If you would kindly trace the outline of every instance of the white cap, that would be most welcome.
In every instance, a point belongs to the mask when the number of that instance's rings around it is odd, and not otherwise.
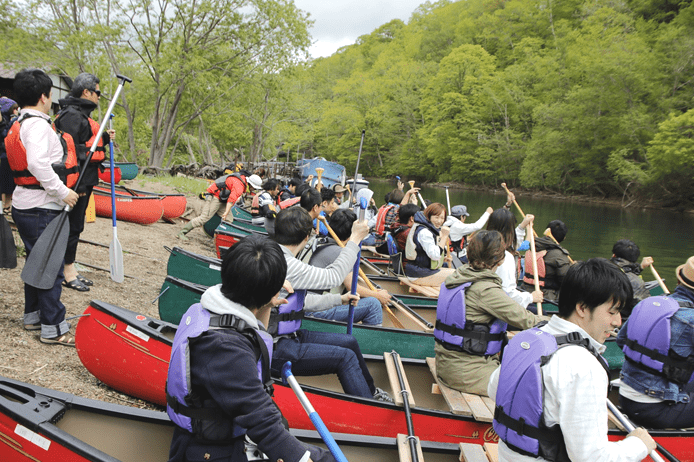
[[[255,189],[262,189],[262,182],[261,178],[257,175],[254,174],[248,177],[248,183]]]

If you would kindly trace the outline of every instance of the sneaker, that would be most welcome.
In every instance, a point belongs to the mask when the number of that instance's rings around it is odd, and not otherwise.
[[[392,398],[387,392],[382,389],[378,387],[376,387],[376,389],[373,395],[374,400],[390,403],[394,402]]]

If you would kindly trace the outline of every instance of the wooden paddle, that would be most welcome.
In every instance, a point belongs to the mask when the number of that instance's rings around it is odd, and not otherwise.
[[[561,245],[559,243],[554,237],[551,233],[551,231],[548,227],[544,232],[544,235],[550,237],[557,245]],[[575,262],[571,257],[572,256],[568,255],[567,256],[569,260],[572,265],[576,263]]]
[[[536,291],[540,291],[539,279],[537,263],[536,256],[536,250],[534,232],[533,228],[532,223],[528,225],[533,232],[529,233],[531,252],[532,258],[532,262],[534,277],[534,285]],[[538,301],[537,306],[537,314],[542,317],[542,305]]]
[[[115,192],[114,163],[114,148],[113,141],[111,138],[109,142],[110,148],[110,169],[111,191],[112,217],[112,223],[113,231],[112,240],[109,247],[110,273],[110,277],[114,282],[121,283],[124,281],[124,274],[123,253],[121,245],[117,237],[117,226]],[[109,117],[109,128],[112,129],[112,119],[115,115],[111,113]]]
[[[390,304],[396,308],[418,325],[419,325],[422,330],[427,331],[432,330],[427,326],[406,308],[396,301],[395,302],[391,301]],[[397,318],[388,305],[382,304],[384,309],[395,326],[399,328],[405,328],[401,321]],[[341,248],[345,246],[343,242],[339,238],[328,224],[324,216],[319,218],[323,221],[331,236]],[[378,290],[360,267],[359,269],[359,275],[365,282],[368,288],[373,291]]]
[[[525,217],[525,213],[523,211],[520,207],[516,200],[514,198],[513,202],[514,204],[517,208],[520,214],[524,217]],[[505,191],[506,191],[507,195],[511,193],[510,192],[506,185],[506,183],[501,183],[501,185]],[[533,230],[534,236],[537,237],[539,236]]]
[[[58,216],[53,219],[43,231],[36,242],[26,260],[24,268],[21,274],[21,279],[28,285],[45,290],[52,288],[63,263],[69,232],[68,212],[72,209],[67,205]],[[120,75],[116,75],[120,81],[96,136],[96,141],[100,138],[106,126],[106,118],[112,113],[125,82],[133,82],[130,78]],[[85,163],[81,170],[73,190],[77,190],[86,169],[99,143],[93,143]]]
[[[322,180],[321,180],[324,169],[324,168],[315,168],[317,175],[316,189],[319,191],[321,191],[322,187]]]
[[[2,207],[0,207],[0,268],[12,269],[17,267],[17,255],[15,243],[11,228],[2,211]]]
[[[410,187],[410,189],[413,189],[415,184],[415,181],[411,180],[412,181],[408,181],[408,183]],[[422,202],[422,207],[425,207],[425,205],[423,201]],[[415,196],[416,198],[418,197],[416,196]],[[420,198],[421,200],[421,195]]]
[[[653,264],[651,264],[650,267],[652,273],[655,278],[658,282],[664,293],[669,295],[670,293],[664,282],[661,277],[660,277]]]

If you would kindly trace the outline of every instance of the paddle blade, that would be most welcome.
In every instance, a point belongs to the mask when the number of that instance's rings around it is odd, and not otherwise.
[[[17,264],[16,247],[12,231],[9,224],[3,214],[0,212],[0,268],[4,268],[11,269],[16,268]]]
[[[122,248],[117,236],[116,228],[114,226],[113,233],[113,238],[109,246],[110,268],[110,275],[112,280],[118,283],[122,283],[124,280],[124,274],[123,255]]]
[[[49,223],[33,247],[31,251],[21,274],[21,279],[27,284],[37,288],[46,290],[52,288],[54,284],[63,262],[66,249],[69,231],[68,212],[64,211]]]

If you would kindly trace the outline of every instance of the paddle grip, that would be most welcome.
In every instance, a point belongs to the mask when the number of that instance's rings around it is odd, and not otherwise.
[[[628,432],[632,432],[635,428],[633,424],[629,421],[627,417],[623,415],[611,401],[608,399],[606,400],[608,409],[617,419],[624,427]],[[663,458],[654,450],[649,454],[652,459],[656,462],[665,462]]]

